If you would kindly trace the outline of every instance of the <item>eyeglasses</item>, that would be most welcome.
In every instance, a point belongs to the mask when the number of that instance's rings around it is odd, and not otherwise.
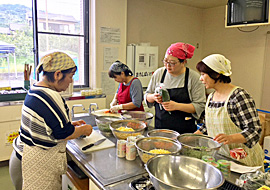
[[[169,66],[173,67],[179,62],[175,61],[170,61],[169,63],[169,61],[164,59],[164,60],[161,61],[165,64],[163,65],[171,65]]]

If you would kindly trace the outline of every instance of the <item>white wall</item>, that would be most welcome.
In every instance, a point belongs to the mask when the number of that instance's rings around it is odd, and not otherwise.
[[[261,102],[262,88],[263,84],[264,58],[266,37],[266,33],[270,30],[270,26],[261,26],[253,32],[242,32],[235,28],[225,28],[224,20],[225,16],[225,7],[217,7],[215,8],[207,9],[203,10],[203,33],[202,58],[210,54],[215,53],[219,53],[225,55],[232,63],[232,83],[236,85],[240,86],[246,89],[253,97],[256,103],[257,108],[259,108],[263,102]],[[255,27],[242,27],[241,30],[250,31],[257,28]]]
[[[127,20],[126,22],[127,16],[127,0],[96,0],[96,39],[95,37],[96,43],[96,62],[97,64],[95,70],[96,79],[95,87],[101,87],[101,83],[106,81],[101,81],[101,72],[109,72],[103,70],[103,57],[104,57],[103,53],[104,47],[115,47],[119,49],[118,55],[119,60],[126,61],[126,30]],[[120,44],[116,44],[100,43],[100,27],[104,27],[119,28],[121,35],[120,40]],[[109,104],[114,95],[107,95],[106,107],[109,108]],[[115,89],[117,89],[118,83],[115,83]],[[107,80],[113,80],[112,78]]]
[[[113,27],[121,28],[121,44],[117,45],[110,45],[119,47],[119,59],[125,62],[126,58],[126,45],[132,43],[151,42],[151,45],[159,46],[159,61],[163,58],[167,47],[172,43],[181,41],[195,45],[199,44],[199,48],[196,48],[193,58],[188,61],[188,67],[195,69],[196,63],[206,56],[213,53],[219,53],[225,55],[232,63],[232,83],[240,86],[246,89],[252,95],[255,100],[257,107],[260,108],[261,103],[261,96],[263,83],[264,53],[265,49],[266,33],[270,30],[270,26],[260,26],[255,32],[241,32],[236,28],[231,28],[225,29],[224,23],[225,15],[225,6],[206,9],[202,9],[179,5],[157,0],[96,0],[97,15],[96,16],[96,30],[97,64],[96,73],[97,87],[101,87],[100,72],[104,70],[102,69],[103,59],[103,48],[109,44],[103,44],[99,42],[100,26]],[[244,27],[240,29],[249,31],[255,29],[255,27]],[[107,102],[108,107],[112,96],[108,96]],[[163,66],[161,60],[159,66]],[[115,88],[119,85],[115,82]]]
[[[175,4],[157,0],[128,0],[127,5],[127,44],[133,43],[137,44],[141,42],[151,42],[151,45],[159,47],[159,66],[163,66],[163,63],[161,61],[164,57],[166,50],[172,43],[179,42],[184,42],[189,43],[195,46],[197,43],[202,44],[202,30],[203,25],[202,20],[202,9],[194,8]],[[195,65],[201,58],[201,48],[195,50],[194,57],[188,62],[188,66],[195,69]]]

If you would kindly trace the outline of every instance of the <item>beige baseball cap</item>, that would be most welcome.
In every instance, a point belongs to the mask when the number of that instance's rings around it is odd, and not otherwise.
[[[54,72],[58,70],[66,70],[75,67],[76,65],[72,58],[70,56],[63,52],[59,51],[55,51],[45,55],[41,58],[40,63],[37,67],[36,69],[37,73],[39,73],[39,69],[42,65],[43,69],[43,71],[50,72]]]

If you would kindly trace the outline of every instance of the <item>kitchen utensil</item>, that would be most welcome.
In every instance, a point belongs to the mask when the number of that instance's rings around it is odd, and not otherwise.
[[[171,139],[163,137],[143,137],[145,138],[141,138],[136,141],[135,145],[140,158],[145,163],[151,158],[161,154],[157,154],[151,153],[148,151],[155,149],[162,149],[166,150],[170,152],[169,155],[171,155],[179,153],[181,149],[181,144]]]
[[[146,125],[143,121],[133,120],[117,120],[119,121],[115,121],[111,123],[110,124],[110,128],[114,136],[118,139],[126,140],[128,136],[134,136],[141,135],[144,133],[146,126]],[[133,131],[129,131],[127,130],[133,129]],[[123,130],[124,129],[126,130]]]
[[[96,121],[96,125],[97,125],[101,133],[102,134],[107,137],[108,137],[112,136],[112,132],[109,125],[110,125],[111,122],[121,120],[121,118],[120,117],[110,116],[96,116],[95,121]]]
[[[96,110],[91,112],[92,115],[97,116],[112,116],[121,118],[121,114],[119,113],[109,113],[111,112],[107,113],[109,110],[110,109],[102,109],[100,110]]]
[[[177,137],[178,142],[182,144],[181,154],[188,156],[197,158],[201,159],[203,155],[206,155],[215,156],[215,155],[222,145],[216,141],[213,140],[213,138],[205,135],[192,134],[186,133],[187,134],[183,134]]]
[[[154,136],[165,137],[175,140],[177,140],[177,138],[180,134],[177,132],[172,130],[164,129],[154,129],[152,130],[147,132],[147,136],[149,137]]]
[[[92,146],[96,146],[100,144],[106,140],[106,138],[102,139],[101,139],[93,143],[91,143],[88,145],[87,145],[81,149],[84,151],[92,147]]]
[[[25,64],[24,67],[24,79],[25,81],[29,81],[30,79],[31,72],[32,68],[32,64],[29,68],[29,64]]]
[[[150,159],[145,166],[148,173],[151,181],[156,190],[185,190],[190,189],[194,190],[209,189],[216,189],[221,186],[225,180],[221,171],[210,164],[203,161],[199,159],[185,156],[169,155],[160,155]]]
[[[134,119],[145,122],[148,127],[151,123],[153,119],[154,115],[152,113],[140,111],[129,111],[123,110],[125,111],[121,113],[122,118],[125,119]]]
[[[91,143],[93,143],[101,139],[102,139],[106,138],[101,134],[100,134],[98,130],[93,130],[93,131],[90,136],[85,137],[87,138],[78,139],[74,139],[69,142],[73,143],[76,147],[78,147],[79,150],[84,153],[93,152],[93,151],[100,150],[113,147],[116,145],[113,142],[108,139],[107,139],[102,143],[100,145],[91,147],[91,148],[84,151],[83,152],[82,148]]]

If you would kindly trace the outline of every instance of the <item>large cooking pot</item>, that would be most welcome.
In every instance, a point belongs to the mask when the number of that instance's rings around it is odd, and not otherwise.
[[[222,186],[225,180],[223,176],[222,172],[213,166],[199,159],[185,156],[167,155],[160,155],[150,159],[145,166],[148,173],[151,181],[156,190],[185,190],[189,189],[196,190],[212,190]]]

